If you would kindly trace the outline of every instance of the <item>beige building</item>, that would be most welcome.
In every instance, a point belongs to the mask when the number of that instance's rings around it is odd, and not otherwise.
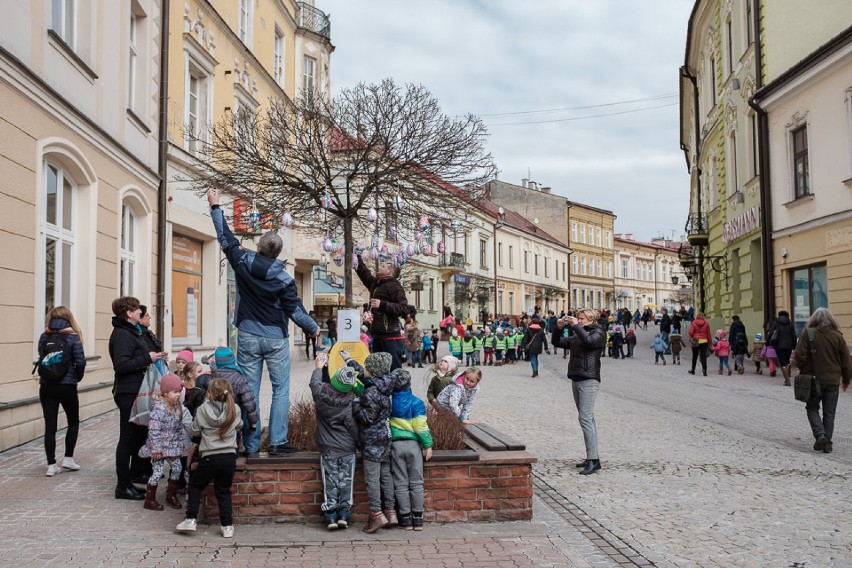
[[[632,313],[637,309],[641,312],[648,308],[655,310],[665,307],[678,309],[682,306],[688,309],[692,303],[686,275],[680,265],[678,253],[681,243],[663,239],[655,239],[650,243],[636,241],[631,234],[616,234],[614,255],[615,269],[615,309],[628,308]]]
[[[132,292],[150,303],[157,291],[158,140],[159,80],[162,14],[160,1],[92,2],[55,1],[51,2],[16,2],[0,21],[0,116],[0,175],[6,182],[0,196],[6,249],[0,261],[0,318],[4,323],[0,351],[7,368],[0,381],[0,451],[43,435],[42,413],[38,400],[38,384],[29,373],[37,357],[36,342],[45,325],[45,314],[52,306],[68,305],[81,325],[88,364],[79,390],[82,420],[114,408],[111,392],[113,374],[107,346],[111,330],[111,301],[123,292]]]

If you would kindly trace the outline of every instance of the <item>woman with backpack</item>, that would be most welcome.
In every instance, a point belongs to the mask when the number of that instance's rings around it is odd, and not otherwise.
[[[73,457],[79,430],[79,402],[77,390],[77,384],[84,376],[86,360],[82,343],[82,333],[71,311],[63,305],[50,309],[46,317],[46,327],[38,342],[39,361],[37,365],[39,376],[39,399],[42,407],[45,425],[44,444],[48,465],[46,476],[53,477],[64,470],[75,471],[81,469]],[[64,458],[61,464],[57,464],[55,457],[58,412],[61,405],[66,415],[67,421]]]
[[[784,310],[778,311],[778,316],[770,326],[767,332],[767,338],[766,345],[774,348],[777,360],[783,376],[785,386],[790,386],[790,357],[796,347],[797,341],[796,333],[788,312]],[[770,372],[770,376],[775,376],[775,372]]]

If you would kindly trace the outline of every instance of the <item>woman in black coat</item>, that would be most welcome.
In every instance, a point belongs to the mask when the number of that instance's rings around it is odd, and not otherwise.
[[[145,493],[133,486],[130,465],[131,459],[145,443],[147,438],[147,428],[130,422],[131,411],[148,366],[158,360],[166,360],[167,353],[150,351],[145,341],[142,327],[139,323],[142,311],[138,299],[128,296],[115,299],[112,304],[113,317],[112,321],[113,329],[109,342],[109,352],[113,366],[115,378],[113,389],[113,396],[120,413],[120,425],[119,438],[116,448],[116,465],[117,485],[115,489],[115,499],[143,500]]]
[[[572,380],[572,390],[586,449],[586,459],[576,466],[583,468],[579,474],[588,475],[601,469],[597,445],[597,433],[594,415],[594,405],[600,383],[601,356],[606,346],[606,332],[597,322],[598,314],[596,310],[586,308],[578,311],[576,317],[566,316],[560,319],[556,326],[561,330],[567,325],[572,327],[573,334],[569,341],[570,355],[568,367],[568,378]]]
[[[776,354],[780,368],[784,377],[784,386],[790,386],[790,358],[793,351],[796,348],[797,338],[794,327],[787,311],[782,310],[778,312],[778,316],[770,326],[766,336],[767,340],[767,345],[772,345],[775,349]],[[773,340],[773,334],[777,331],[777,335]],[[770,373],[773,377],[775,373]]]

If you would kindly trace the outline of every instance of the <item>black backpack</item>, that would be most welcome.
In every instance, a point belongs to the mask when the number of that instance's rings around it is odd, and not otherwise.
[[[734,343],[740,352],[745,352],[748,348],[748,341],[744,333],[738,333]]]
[[[40,378],[46,382],[53,383],[60,382],[68,373],[73,362],[73,355],[70,344],[62,333],[54,332],[49,334],[45,342],[39,348],[39,358],[33,369],[33,374],[37,370]]]

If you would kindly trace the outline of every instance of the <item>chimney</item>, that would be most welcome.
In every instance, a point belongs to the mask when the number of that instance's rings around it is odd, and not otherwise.
[[[538,189],[538,185],[537,182],[530,180],[529,182],[529,186],[531,189],[536,190]]]
[[[546,193],[551,193],[551,187],[547,186],[540,188],[541,192]]]
[[[628,240],[634,240],[633,235],[632,233],[627,233],[625,237]]]
[[[522,187],[527,188],[529,188],[529,179],[527,178],[523,178],[522,181]]]

